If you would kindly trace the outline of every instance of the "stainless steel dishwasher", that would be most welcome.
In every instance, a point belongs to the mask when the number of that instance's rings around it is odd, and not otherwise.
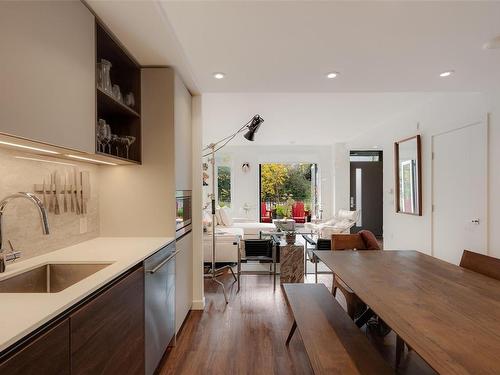
[[[175,264],[176,250],[175,241],[153,255],[146,259],[144,263],[145,267],[145,371],[146,375],[153,374],[175,334]]]

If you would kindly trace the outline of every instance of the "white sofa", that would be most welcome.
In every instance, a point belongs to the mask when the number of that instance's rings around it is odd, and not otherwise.
[[[219,208],[216,214],[218,224],[216,227],[216,262],[237,262],[238,257],[237,246],[233,245],[236,236],[241,236],[241,240],[250,239],[258,239],[261,231],[271,231],[276,229],[275,225],[271,223],[261,223],[249,219],[237,218],[230,218],[224,208]],[[211,219],[211,215],[205,215],[205,224],[210,225],[204,235],[203,245],[204,251],[204,262],[212,262],[212,246]],[[244,251],[243,246],[242,242],[242,251]]]
[[[254,221],[250,219],[234,218],[231,226],[224,226],[220,225],[217,227],[221,229],[234,228],[239,228],[243,230],[245,239],[258,239],[261,231],[272,231],[276,230],[275,224],[269,223],[263,223]]]
[[[310,231],[315,234],[320,238],[331,239],[331,235],[334,234],[349,233],[351,228],[353,227],[358,219],[359,215],[359,211],[339,210],[337,216],[331,219],[321,223],[305,223],[304,226],[305,230]]]
[[[244,237],[243,229],[239,228],[216,228],[216,262],[237,262],[238,256],[238,246],[234,244],[238,239],[242,240]],[[210,227],[209,230],[203,234],[204,262],[212,262],[212,232]]]

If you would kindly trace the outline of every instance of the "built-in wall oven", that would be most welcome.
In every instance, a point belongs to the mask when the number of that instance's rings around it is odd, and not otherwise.
[[[177,190],[176,193],[176,239],[187,233],[192,230],[192,192],[189,190]]]
[[[177,254],[175,241],[174,241],[145,260],[144,264],[145,268],[145,375],[153,375],[164,354],[169,344],[173,341],[175,334],[175,297],[176,289],[175,285],[176,255]]]

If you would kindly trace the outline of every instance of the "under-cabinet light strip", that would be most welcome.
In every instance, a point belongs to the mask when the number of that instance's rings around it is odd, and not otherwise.
[[[60,153],[55,151],[39,148],[28,146],[20,144],[2,141],[0,141],[0,144],[4,145],[11,146],[19,148],[32,150],[36,151],[43,152],[51,154],[60,154]]]
[[[97,163],[106,165],[117,166],[118,164],[99,160],[75,155],[67,154],[66,156],[70,157],[71,158],[81,160]]]
[[[74,164],[68,163],[42,159],[26,157],[19,156],[15,156],[16,159],[20,159],[33,161],[49,163],[55,164],[73,166],[77,166]]]

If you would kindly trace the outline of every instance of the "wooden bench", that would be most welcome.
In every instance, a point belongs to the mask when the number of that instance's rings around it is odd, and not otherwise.
[[[285,284],[283,285],[288,304],[295,319],[285,345],[288,345],[296,329],[298,328],[313,370],[315,374],[394,374],[394,370],[381,358],[365,336],[348,316],[344,310],[331,294],[324,284]]]

